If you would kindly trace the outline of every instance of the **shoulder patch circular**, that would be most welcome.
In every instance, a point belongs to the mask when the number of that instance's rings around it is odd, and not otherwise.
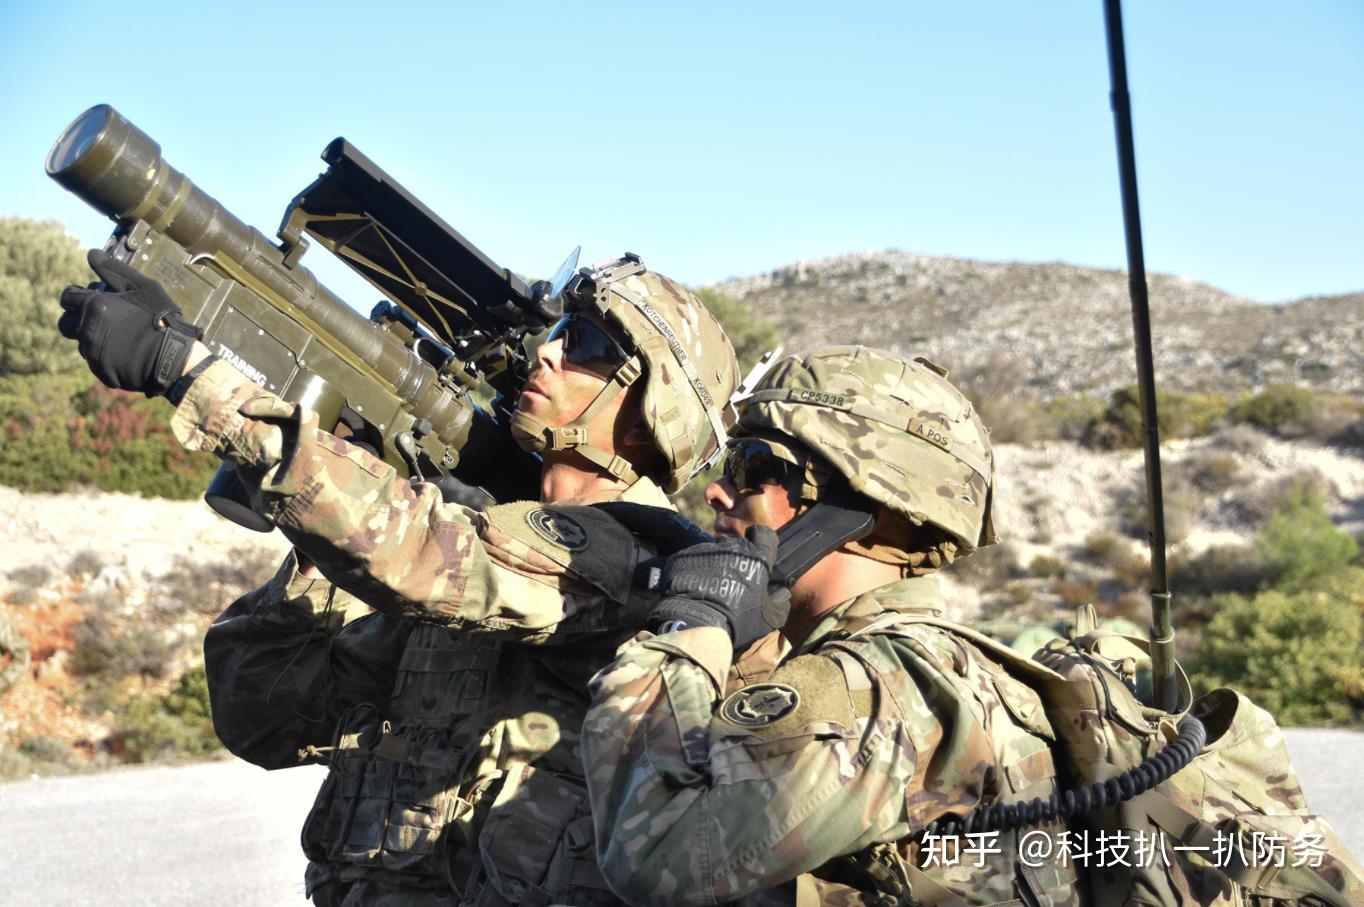
[[[799,703],[799,692],[794,688],[782,683],[758,683],[743,688],[730,695],[721,705],[721,715],[727,721],[745,727],[763,727],[774,723],[794,711]]]
[[[526,518],[529,525],[540,536],[553,543],[570,551],[581,551],[588,546],[587,533],[581,524],[572,518],[564,514],[544,509],[537,509],[529,512]]]

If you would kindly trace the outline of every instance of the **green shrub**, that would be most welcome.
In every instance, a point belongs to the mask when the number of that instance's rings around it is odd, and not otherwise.
[[[89,269],[79,242],[54,221],[39,222],[21,218],[0,217],[0,375],[84,371],[84,366],[73,343],[60,336],[55,325],[62,312],[59,302],[60,291],[68,284],[87,284],[94,276]]]
[[[1321,407],[1321,401],[1314,392],[1307,388],[1283,384],[1267,386],[1263,391],[1240,400],[1231,408],[1230,415],[1234,422],[1250,424],[1275,433],[1290,435],[1300,434],[1306,426],[1312,422]]]
[[[740,379],[767,352],[782,344],[780,333],[775,324],[752,311],[749,304],[715,290],[707,288],[696,291],[698,297],[724,329],[734,347],[740,370]]]
[[[83,580],[96,576],[105,565],[105,559],[99,552],[88,548],[77,551],[69,560],[67,566],[67,574],[72,577]]]
[[[1075,441],[1082,441],[1091,430],[1093,425],[1102,419],[1106,407],[1102,400],[1088,395],[1073,395],[1054,398],[1047,402],[1044,408],[1044,417],[1047,423],[1044,435]]]
[[[1129,553],[1113,564],[1113,581],[1124,591],[1147,592],[1151,587],[1151,568],[1149,554],[1135,553]]]
[[[1337,528],[1326,513],[1319,493],[1310,485],[1295,486],[1289,497],[1265,522],[1257,536],[1256,546],[1273,583],[1290,591],[1299,588],[1308,582],[1340,571],[1359,555],[1359,546],[1353,537]]]
[[[1263,450],[1268,436],[1253,426],[1244,424],[1230,424],[1222,427],[1212,436],[1209,446],[1225,453],[1238,454],[1245,456],[1253,456]]]
[[[204,757],[222,749],[212,726],[205,670],[201,665],[186,672],[164,698],[147,694],[136,697],[128,703],[119,718],[109,740],[115,749],[123,752],[128,762],[142,762],[166,759]]]
[[[1210,436],[1223,424],[1228,412],[1229,401],[1225,395],[1212,393],[1157,392],[1159,423],[1162,437],[1179,438],[1196,438]]]
[[[1053,580],[1051,586],[1052,592],[1057,595],[1063,604],[1070,608],[1089,603],[1093,603],[1099,599],[1099,591],[1096,585],[1061,578]]]
[[[1097,563],[1104,564],[1112,564],[1121,559],[1127,553],[1127,547],[1117,534],[1107,531],[1097,531],[1086,538],[1083,544],[1083,549],[1090,559]]]
[[[1186,475],[1194,487],[1204,492],[1218,494],[1243,484],[1247,481],[1239,460],[1234,454],[1220,452],[1213,450],[1204,450],[1187,457],[1179,466],[1180,471]]]
[[[1179,438],[1200,437],[1211,434],[1228,411],[1226,397],[1214,394],[1191,394],[1157,389],[1156,400],[1158,434],[1163,441]],[[1081,440],[1088,446],[1103,449],[1117,449],[1141,447],[1145,444],[1138,389],[1135,384],[1114,392],[1102,414],[1088,426]]]
[[[1309,467],[1259,483],[1234,498],[1233,505],[1242,520],[1254,524],[1262,524],[1276,512],[1286,507],[1305,492],[1313,494],[1324,502],[1334,500],[1336,495],[1334,484],[1319,470]]]
[[[1210,547],[1184,561],[1172,560],[1171,571],[1178,592],[1199,595],[1212,595],[1224,593],[1250,594],[1261,588],[1269,573],[1257,548],[1247,545],[1222,545]]]
[[[119,633],[114,627],[113,620],[101,611],[87,615],[73,630],[73,647],[70,660],[71,670],[77,674],[113,680],[133,674],[148,678],[160,678],[165,676],[179,648],[155,628],[143,625],[133,625]]]
[[[1028,570],[1034,577],[1043,578],[1064,578],[1067,571],[1067,565],[1061,559],[1047,555],[1038,555],[1032,559],[1028,566]]]
[[[1191,530],[1203,498],[1185,474],[1171,471],[1162,476],[1164,488],[1162,497],[1164,529],[1167,541],[1172,544],[1186,540]],[[1150,527],[1147,492],[1144,483],[1139,486],[1129,486],[1121,491],[1117,500],[1119,527],[1123,533],[1134,539],[1144,540],[1148,538]]]
[[[44,734],[23,740],[19,745],[19,751],[37,761],[51,763],[63,764],[70,758],[70,746],[58,739]]]
[[[165,402],[105,388],[88,375],[11,375],[0,379],[0,483],[28,491],[55,492],[86,484],[104,490],[178,499],[193,498],[202,493],[218,464],[214,457],[186,452],[169,433],[170,408]]]
[[[33,564],[17,568],[8,572],[7,576],[13,582],[18,585],[37,588],[46,585],[51,578],[52,572],[48,566],[40,564]]]
[[[1245,693],[1287,725],[1348,722],[1355,717],[1355,705],[1364,693],[1364,645],[1360,609],[1326,591],[1310,590],[1292,593],[1270,589],[1250,597],[1237,595],[1219,597],[1199,649],[1189,664],[1198,691],[1230,685]]]

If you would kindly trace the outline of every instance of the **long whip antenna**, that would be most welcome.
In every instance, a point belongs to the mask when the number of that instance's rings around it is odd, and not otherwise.
[[[1152,605],[1151,648],[1154,705],[1171,712],[1178,707],[1175,677],[1174,634],[1170,592],[1168,588],[1165,529],[1150,318],[1141,231],[1132,121],[1127,78],[1120,0],[1106,0],[1104,4],[1111,85],[1111,104],[1115,125],[1137,365],[1140,410],[1142,415],[1149,522],[1150,581]]]

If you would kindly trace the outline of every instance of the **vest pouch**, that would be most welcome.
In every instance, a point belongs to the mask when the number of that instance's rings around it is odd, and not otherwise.
[[[360,801],[369,748],[379,740],[381,724],[376,707],[369,704],[360,704],[347,711],[339,722],[328,772],[302,829],[302,849],[310,861],[324,863],[339,860],[342,843],[349,838],[357,807]]]
[[[591,825],[583,781],[523,764],[512,766],[490,810],[479,839],[483,867],[489,882],[505,900],[513,904],[542,904],[558,900],[568,887],[608,889],[596,869]]]
[[[394,772],[381,853],[382,866],[392,871],[444,876],[446,832],[460,801],[455,791],[457,784],[456,773],[462,762],[461,752],[447,747],[448,729],[426,728],[410,734],[386,735],[377,747],[379,758],[391,758]]]

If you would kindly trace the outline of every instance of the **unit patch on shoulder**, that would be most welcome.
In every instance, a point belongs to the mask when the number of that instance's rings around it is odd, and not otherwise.
[[[527,522],[536,533],[547,540],[570,551],[581,551],[588,547],[588,536],[582,525],[574,519],[564,514],[542,508],[529,511],[526,517]]]
[[[730,695],[721,705],[721,715],[726,720],[740,726],[754,728],[770,725],[794,711],[799,702],[799,694],[795,688],[782,683],[758,683],[743,688]]]

